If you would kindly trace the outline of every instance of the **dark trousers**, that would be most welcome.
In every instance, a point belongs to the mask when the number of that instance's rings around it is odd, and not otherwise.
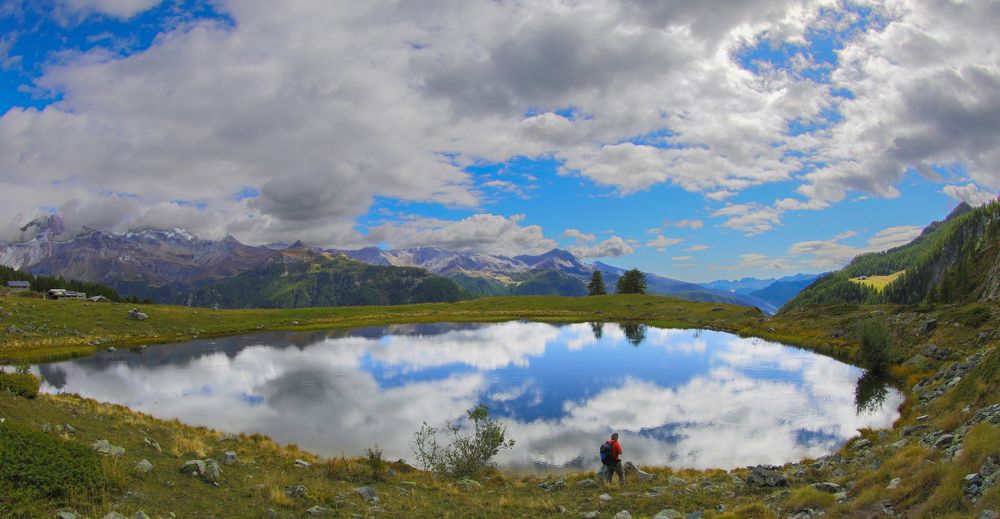
[[[624,487],[624,473],[622,464],[620,460],[619,461],[615,461],[605,467],[607,467],[606,475],[607,473],[607,481],[610,485],[613,479],[613,475],[618,474],[620,486]]]

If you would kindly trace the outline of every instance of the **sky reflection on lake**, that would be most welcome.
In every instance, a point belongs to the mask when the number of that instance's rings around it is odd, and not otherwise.
[[[356,455],[378,442],[389,459],[412,459],[409,443],[423,421],[440,426],[479,403],[489,404],[492,414],[503,417],[518,445],[499,460],[508,468],[590,469],[596,466],[598,446],[612,430],[621,431],[625,458],[641,464],[729,468],[761,463],[775,464],[830,453],[862,427],[890,427],[903,396],[894,390],[878,393],[885,401],[856,405],[855,392],[862,370],[816,354],[757,339],[747,339],[719,332],[589,324],[556,325],[522,322],[492,324],[439,324],[393,326],[334,332],[308,333],[277,332],[151,347],[141,353],[125,350],[36,367],[46,392],[71,392],[156,415],[233,432],[260,432],[324,455]]]

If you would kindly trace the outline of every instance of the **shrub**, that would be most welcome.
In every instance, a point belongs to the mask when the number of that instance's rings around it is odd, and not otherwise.
[[[884,373],[892,360],[892,342],[888,329],[882,321],[874,319],[863,321],[859,329],[860,345],[859,355],[864,368],[874,373]]]
[[[8,391],[16,395],[31,399],[37,396],[40,384],[39,380],[29,373],[23,372],[9,373],[0,371],[0,390]]]
[[[84,445],[64,440],[58,436],[48,435],[19,424],[7,422],[0,424],[0,472],[0,488],[10,488],[16,493],[30,493],[40,498],[63,501],[70,497],[91,492],[103,485],[100,464],[97,455]],[[2,496],[5,492],[0,492],[0,503],[4,500]]]
[[[481,404],[467,411],[467,420],[472,422],[472,431],[464,430],[458,423],[450,423],[446,426],[451,439],[448,445],[439,444],[437,437],[438,429],[430,426],[425,422],[415,434],[411,445],[417,462],[426,470],[431,470],[457,478],[471,478],[486,470],[495,467],[493,459],[501,450],[512,448],[515,440],[506,438],[506,426],[488,416],[488,406]]]
[[[383,457],[383,452],[377,443],[373,448],[366,448],[365,453],[365,462],[368,466],[370,470],[372,480],[377,482],[383,480],[386,472],[387,464]]]

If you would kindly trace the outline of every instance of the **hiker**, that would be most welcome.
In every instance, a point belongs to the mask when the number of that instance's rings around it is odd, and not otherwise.
[[[618,474],[620,486],[624,488],[624,472],[620,457],[623,451],[618,441],[619,435],[617,432],[612,434],[611,439],[604,443],[601,448],[601,459],[606,468],[607,479],[607,483],[611,484],[614,474]]]

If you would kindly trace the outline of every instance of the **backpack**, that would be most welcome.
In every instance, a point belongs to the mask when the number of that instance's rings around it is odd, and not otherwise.
[[[609,440],[601,445],[600,450],[600,456],[602,464],[607,465],[611,465],[614,461],[612,453],[612,442]]]

